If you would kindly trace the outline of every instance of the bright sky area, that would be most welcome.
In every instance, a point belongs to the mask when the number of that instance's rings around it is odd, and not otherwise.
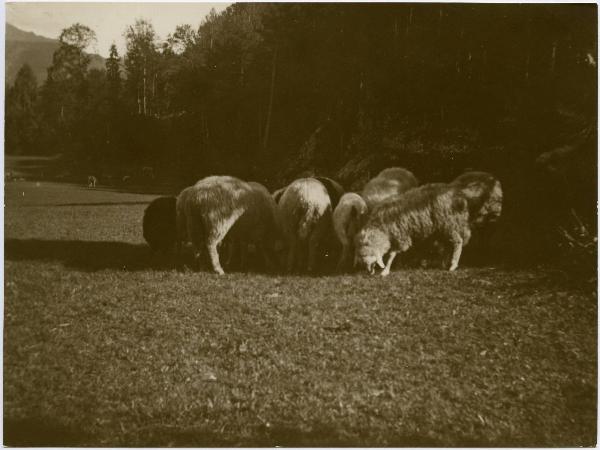
[[[67,3],[45,2],[6,2],[6,21],[19,28],[45,37],[58,38],[61,30],[77,22],[84,24],[94,30],[97,36],[97,42],[89,51],[107,57],[110,45],[114,42],[117,46],[120,55],[124,55],[125,45],[123,34],[128,26],[134,24],[136,19],[143,18],[151,22],[161,40],[174,31],[177,25],[190,24],[196,29],[213,7],[217,12],[226,8],[230,3],[128,3],[111,3],[71,2]]]

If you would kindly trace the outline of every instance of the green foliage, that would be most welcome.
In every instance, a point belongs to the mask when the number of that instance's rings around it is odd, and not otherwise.
[[[125,67],[127,71],[127,78],[129,102],[137,105],[137,113],[145,116],[157,111],[157,86],[159,55],[157,48],[157,39],[155,31],[151,23],[139,18],[134,25],[127,28],[124,34],[126,40],[127,52],[125,56]]]
[[[10,154],[26,154],[35,151],[39,136],[39,118],[37,109],[37,82],[33,73],[29,65],[24,65],[17,74],[14,85],[6,88],[6,115],[5,119],[6,139],[5,144],[6,152]]]

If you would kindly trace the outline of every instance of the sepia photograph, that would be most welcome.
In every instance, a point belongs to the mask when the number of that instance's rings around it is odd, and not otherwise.
[[[3,445],[13,447],[589,447],[597,446],[598,271],[598,10],[597,3],[559,3],[63,2],[6,2],[5,7],[4,180]]]

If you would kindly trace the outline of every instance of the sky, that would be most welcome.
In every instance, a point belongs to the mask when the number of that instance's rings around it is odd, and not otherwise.
[[[64,28],[78,22],[91,28],[96,33],[97,41],[88,51],[107,57],[111,43],[115,43],[121,56],[125,51],[125,42],[123,33],[127,26],[134,24],[136,19],[143,18],[150,21],[161,40],[174,31],[177,25],[189,24],[196,28],[213,7],[218,13],[232,3],[173,3],[169,2],[151,3],[121,3],[63,2],[6,2],[6,22],[26,31],[31,31],[39,35],[56,39]]]

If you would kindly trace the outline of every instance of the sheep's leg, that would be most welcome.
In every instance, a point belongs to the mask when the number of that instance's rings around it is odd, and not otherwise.
[[[342,247],[342,252],[339,259],[336,270],[338,272],[342,272],[346,269],[348,260],[350,255],[350,245],[348,244],[343,244]]]
[[[194,253],[194,263],[196,270],[199,270],[201,266],[201,241],[201,237],[200,233],[198,229],[198,225],[195,221],[191,216],[187,215],[186,218],[187,234],[188,238],[192,241]]]
[[[207,249],[213,270],[218,274],[221,275],[225,273],[220,264],[218,252],[217,247],[217,243],[213,242],[209,242],[207,245]]]
[[[239,217],[240,216],[232,216],[224,221],[212,222],[209,229],[207,243],[206,247],[208,251],[208,255],[214,272],[221,275],[225,273],[220,263],[218,251],[219,246],[231,228]]]
[[[448,271],[454,271],[458,267],[458,263],[461,255],[463,242],[462,238],[458,232],[453,232],[451,237],[451,241],[453,248],[451,263]]]
[[[389,275],[393,261],[397,255],[397,251],[390,251],[389,257],[387,263],[385,267],[381,273],[381,276],[385,276]]]
[[[265,267],[267,271],[274,271],[276,267],[273,260],[270,255],[269,251],[266,247],[262,241],[258,246],[260,252],[264,261]]]
[[[236,244],[237,243],[232,240],[228,242],[223,241],[223,246],[226,247],[224,253],[226,254],[225,259],[225,266],[229,269],[231,266],[234,259],[234,256]]]
[[[292,238],[289,242],[288,256],[287,260],[287,264],[286,268],[288,273],[289,273],[293,272],[294,268],[294,264],[296,260],[298,249],[298,241],[296,238]]]
[[[239,258],[240,256],[239,264],[239,268],[243,271],[247,269],[248,255],[248,243],[246,242],[240,242],[239,245]]]
[[[182,256],[182,241],[178,238],[175,244],[174,264],[176,268],[181,268],[182,266],[183,261]]]
[[[317,258],[318,254],[319,242],[320,233],[313,231],[309,237],[308,248],[308,264],[307,268],[309,273],[311,273],[315,270],[316,266]]]

